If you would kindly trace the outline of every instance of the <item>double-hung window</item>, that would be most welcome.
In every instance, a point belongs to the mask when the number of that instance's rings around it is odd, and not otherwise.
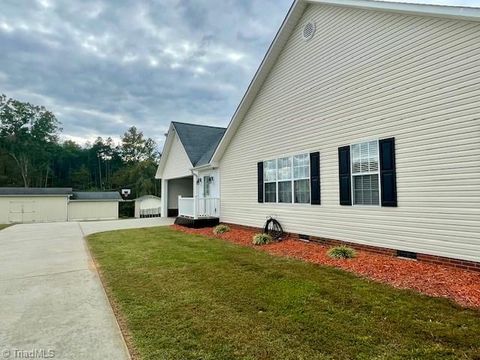
[[[294,203],[310,203],[310,158],[309,154],[302,154],[300,155],[293,156],[293,167],[294,189]]]
[[[380,205],[379,174],[379,146],[378,141],[370,141],[367,142],[351,145],[351,165],[353,201],[354,205]]]
[[[265,197],[265,203],[276,203],[277,201],[277,160],[270,160],[264,162],[264,183],[265,187],[264,191]]]
[[[310,203],[310,158],[309,153],[269,160],[263,163],[264,173],[264,201],[267,203]]]
[[[278,172],[278,203],[292,203],[292,157],[286,157],[284,158],[280,158],[277,160]]]

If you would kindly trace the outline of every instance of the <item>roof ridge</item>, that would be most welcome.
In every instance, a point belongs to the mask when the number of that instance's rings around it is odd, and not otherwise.
[[[182,122],[176,121],[172,121],[172,124],[179,124],[193,126],[205,127],[212,128],[221,129],[226,130],[226,127],[215,126],[209,125],[198,124],[192,123]]]

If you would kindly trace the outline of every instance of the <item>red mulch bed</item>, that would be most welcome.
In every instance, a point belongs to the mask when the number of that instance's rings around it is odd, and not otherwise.
[[[333,260],[325,254],[330,247],[315,243],[309,243],[290,238],[282,241],[263,246],[252,246],[252,238],[255,232],[251,230],[232,228],[230,232],[220,235],[213,235],[213,228],[191,229],[173,225],[173,229],[187,233],[223,239],[243,246],[254,247],[272,254],[291,257],[319,264],[337,267],[373,280],[389,284],[397,288],[410,289],[432,296],[448,298],[466,307],[480,308],[480,273],[433,264],[401,259],[389,256],[371,253],[363,251],[357,251],[357,257],[349,260]]]

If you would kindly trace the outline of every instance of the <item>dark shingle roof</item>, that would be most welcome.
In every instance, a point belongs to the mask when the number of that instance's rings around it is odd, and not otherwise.
[[[216,149],[226,130],[225,128],[206,126],[202,125],[173,122],[176,131],[182,143],[193,166],[198,166],[205,165],[209,163]]]
[[[57,195],[70,195],[72,192],[72,188],[31,188],[9,187],[0,187],[0,196],[19,195],[50,195],[48,196]]]
[[[73,195],[72,200],[122,200],[122,198],[119,192],[74,192]]]

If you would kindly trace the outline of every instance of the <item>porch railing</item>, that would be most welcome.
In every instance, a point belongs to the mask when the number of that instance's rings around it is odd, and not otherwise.
[[[220,213],[220,199],[211,197],[205,198],[198,198],[200,197],[192,198],[187,198],[179,196],[178,200],[178,204],[179,216],[183,216],[190,217],[195,219],[205,217],[219,217]]]
[[[194,210],[195,208],[194,202],[194,198],[187,198],[179,196],[178,201],[178,206],[179,216],[183,216],[195,218],[195,212]]]
[[[159,208],[153,208],[141,209],[139,210],[139,214],[140,218],[161,217],[161,207],[157,207]]]

